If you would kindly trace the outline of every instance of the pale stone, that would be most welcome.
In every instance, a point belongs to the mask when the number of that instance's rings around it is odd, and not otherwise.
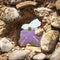
[[[5,37],[1,39],[0,42],[0,48],[2,52],[8,52],[15,46]]]
[[[60,29],[60,20],[57,20],[52,23],[50,24],[54,27]]]
[[[60,47],[56,49],[52,55],[50,59],[51,60],[60,60]]]
[[[42,53],[40,53],[36,55],[33,57],[33,59],[42,60],[46,58],[46,55]]]
[[[50,13],[51,11],[52,13],[52,10],[48,8],[42,7],[38,7],[40,8],[36,8],[34,9],[35,15],[36,15],[40,17],[44,17],[49,15]]]
[[[16,50],[12,52],[9,57],[9,60],[19,60],[24,59],[27,54],[31,52],[28,50]]]
[[[60,0],[57,0],[55,4],[56,4],[57,11],[58,10],[60,10]]]
[[[9,22],[15,21],[13,20],[19,17],[19,14],[16,8],[3,6],[4,7],[0,8],[1,10],[1,16],[0,19],[1,17],[2,21]]]
[[[48,53],[52,52],[55,48],[58,41],[59,33],[59,32],[54,30],[50,30],[45,33],[43,35],[41,39],[41,48],[44,52],[48,52]]]

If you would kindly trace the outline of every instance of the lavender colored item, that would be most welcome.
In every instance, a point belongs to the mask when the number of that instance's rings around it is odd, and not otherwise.
[[[22,30],[20,33],[20,38],[18,42],[19,45],[22,46],[26,46],[26,44],[30,43],[32,45],[36,46],[40,46],[40,44],[41,36],[39,36],[35,35],[34,30]]]

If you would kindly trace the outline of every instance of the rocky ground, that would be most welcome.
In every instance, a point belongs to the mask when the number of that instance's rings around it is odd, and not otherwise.
[[[0,0],[0,60],[60,60],[60,0]],[[25,40],[22,42],[21,40],[18,44],[19,39],[21,39],[20,33],[21,34],[22,34],[21,31],[22,31],[21,26],[26,23],[28,24],[29,23],[35,19],[38,19],[41,23],[41,25],[35,30],[34,34],[28,35],[30,36],[34,35],[35,34],[36,36],[34,36],[36,41],[35,43],[38,45],[39,44],[40,44],[39,46],[35,46],[31,44],[27,43],[29,44],[24,45],[24,43],[27,41]],[[38,39],[40,39],[38,43],[37,43],[37,39],[38,37],[42,37]],[[34,38],[31,38],[33,41],[31,41],[31,43],[35,41],[34,40]],[[27,40],[29,43],[29,38]],[[27,38],[28,34],[27,32],[27,36],[26,36]],[[24,33],[23,35],[25,35]]]

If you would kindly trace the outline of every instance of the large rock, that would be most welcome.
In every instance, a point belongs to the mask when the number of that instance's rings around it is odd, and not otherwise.
[[[58,41],[59,33],[60,32],[53,30],[51,30],[43,34],[42,38],[41,39],[41,48],[44,53],[49,53],[53,52],[53,51],[55,48]]]
[[[20,60],[24,59],[27,54],[31,52],[28,50],[16,50],[12,52],[9,57],[9,60]]]
[[[8,39],[4,37],[4,39],[3,37],[0,41],[0,48],[2,52],[8,52],[15,46],[8,40],[10,39]]]
[[[60,10],[60,0],[57,0],[55,4],[56,4],[57,11],[58,10]]]
[[[55,51],[52,55],[50,59],[51,60],[60,60],[60,46],[59,48],[55,50]]]
[[[36,55],[32,58],[36,60],[41,60],[45,59],[46,55],[42,53]]]
[[[12,7],[1,6],[0,11],[0,15],[1,13],[0,17],[3,21],[8,22],[16,21],[14,20],[19,17],[19,13],[18,13],[17,9],[16,9]]]
[[[52,11],[51,9],[43,7],[38,7],[40,8],[36,8],[34,9],[35,15],[36,15],[40,17],[44,17],[49,15]]]

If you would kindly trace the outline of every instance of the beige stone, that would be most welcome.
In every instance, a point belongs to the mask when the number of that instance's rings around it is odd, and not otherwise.
[[[57,41],[58,43],[59,32],[54,30],[49,30],[48,32],[44,33],[41,39],[41,49],[46,52],[50,53],[51,52],[55,49],[56,45]]]

